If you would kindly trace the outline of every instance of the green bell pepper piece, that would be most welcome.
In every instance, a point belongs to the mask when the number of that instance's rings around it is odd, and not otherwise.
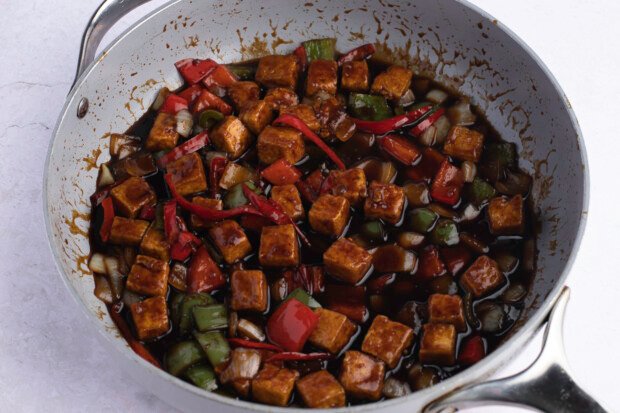
[[[308,63],[318,59],[331,60],[335,60],[335,50],[336,38],[324,38],[322,39],[315,39],[306,41],[302,43],[306,52]]]
[[[214,304],[215,300],[210,295],[202,293],[197,293],[195,294],[187,295],[183,300],[181,304],[178,324],[179,328],[179,334],[182,336],[190,333],[193,326],[193,307],[200,305],[207,305]]]
[[[206,355],[201,346],[195,341],[191,340],[192,341],[185,341],[174,344],[168,351],[165,356],[165,367],[168,372],[174,376],[178,376],[184,373],[191,366],[205,360],[206,359]]]
[[[431,241],[436,244],[444,246],[449,246],[457,244],[459,241],[459,237],[458,230],[456,224],[452,220],[446,219],[440,219],[437,223],[433,230],[431,234]]]
[[[317,301],[309,294],[301,288],[297,288],[290,293],[285,299],[284,301],[294,298],[311,308],[315,309],[316,308],[322,308],[321,304]]]
[[[257,188],[255,184],[250,181],[245,182],[234,186],[227,192],[223,199],[224,209],[232,209],[240,206],[247,205],[249,202],[243,193],[243,184],[247,185],[252,191],[258,194],[261,194],[261,190]]]
[[[430,232],[437,221],[439,217],[437,213],[427,208],[417,208],[408,213],[408,217],[409,227],[414,231],[422,233],[426,233]]]
[[[199,126],[205,129],[209,129],[224,118],[223,114],[218,111],[208,109],[201,112],[199,116]]]
[[[385,232],[383,226],[380,221],[370,221],[365,223],[361,226],[360,231],[366,240],[372,243],[379,243],[385,241]]]
[[[228,314],[225,306],[221,304],[215,304],[206,306],[198,305],[193,307],[192,310],[195,324],[197,329],[202,332],[226,328],[228,325]]]
[[[200,332],[195,332],[194,336],[206,354],[211,366],[216,367],[228,359],[230,354],[230,348],[228,342],[220,331],[210,331],[202,333]]]
[[[393,116],[393,112],[384,96],[356,93],[349,94],[348,108],[351,115],[357,118],[366,120],[377,121],[389,118]]]
[[[175,292],[173,291],[170,301],[169,305],[171,313],[171,318],[173,325],[177,326],[179,323],[181,311],[181,305],[186,295],[183,293]]]
[[[217,381],[215,373],[211,367],[201,364],[190,367],[185,373],[185,376],[196,386],[208,391],[212,391],[217,389],[218,387]]]
[[[469,195],[469,199],[476,205],[479,206],[495,196],[496,192],[495,188],[485,181],[479,177],[475,177],[474,180],[470,186],[468,191]]]
[[[256,70],[256,66],[236,65],[227,65],[226,67],[236,76],[241,80],[250,80],[254,79]]]

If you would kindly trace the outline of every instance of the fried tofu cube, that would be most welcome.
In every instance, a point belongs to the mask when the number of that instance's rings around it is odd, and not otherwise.
[[[495,290],[506,281],[504,276],[500,270],[496,261],[484,255],[478,257],[470,267],[465,271],[461,277],[460,282],[463,288],[477,298],[488,294]]]
[[[299,103],[298,96],[296,92],[290,89],[286,88],[273,88],[268,90],[265,96],[264,100],[271,106],[273,110],[280,111],[284,108],[291,106],[297,105]]]
[[[300,160],[305,154],[305,146],[301,132],[289,127],[278,127],[268,126],[259,134],[257,146],[259,160],[265,164],[270,164],[280,159],[284,159],[293,165]]]
[[[369,87],[369,69],[366,60],[355,61],[347,62],[342,65],[341,86],[344,90],[351,92],[367,92]]]
[[[251,132],[258,135],[265,127],[271,123],[274,117],[274,112],[272,106],[265,100],[258,100],[247,104],[246,104],[240,113],[239,118]]]
[[[420,346],[419,355],[420,361],[425,364],[434,364],[442,366],[449,366],[454,365],[455,361],[456,345],[456,339],[457,333],[454,324],[428,323],[423,326],[423,333]]]
[[[212,226],[209,230],[209,235],[218,250],[222,255],[227,264],[232,264],[248,255],[252,250],[251,244],[242,227],[235,220],[224,220]]]
[[[180,136],[176,129],[176,118],[174,114],[162,112],[159,112],[156,117],[145,143],[145,149],[151,152],[155,152],[163,150],[170,150],[176,146]]]
[[[306,95],[312,97],[321,91],[331,95],[335,95],[337,91],[337,74],[338,66],[336,61],[332,60],[327,60],[319,59],[311,62],[308,68],[306,83]]]
[[[491,232],[497,235],[513,235],[522,233],[524,228],[523,197],[519,194],[511,198],[501,197],[492,198],[489,204],[488,210],[488,214]]]
[[[141,208],[147,205],[153,205],[156,201],[156,197],[155,193],[148,183],[142,177],[132,177],[127,179],[117,186],[111,189],[110,194],[113,200],[116,214],[131,218],[137,217]]]
[[[372,355],[385,362],[391,368],[395,368],[402,356],[404,351],[410,347],[414,338],[413,330],[404,324],[392,321],[388,318],[382,315],[377,315],[373,321],[366,335],[362,344],[361,350],[366,353]]]
[[[413,73],[412,71],[401,66],[391,65],[386,71],[379,74],[374,80],[371,87],[371,93],[380,94],[384,96],[388,99],[395,100],[400,99],[410,87]]]
[[[347,344],[357,329],[356,325],[352,322],[343,314],[323,308],[318,308],[313,311],[318,315],[319,319],[318,323],[309,338],[309,342],[313,345],[324,350],[328,351],[333,354],[339,353]]]
[[[372,255],[362,248],[350,240],[345,238],[340,238],[329,247],[323,255],[323,259],[326,271],[334,277],[344,282],[354,285],[364,278],[372,264]]]
[[[145,341],[154,339],[166,333],[169,329],[169,325],[168,311],[166,301],[163,296],[157,296],[146,299],[143,301],[134,303],[130,305],[130,310],[137,335],[139,340]]]
[[[296,386],[297,390],[301,396],[305,405],[310,408],[327,408],[344,407],[346,402],[346,398],[344,389],[334,376],[325,370],[321,370],[316,372],[309,374],[298,380]]]
[[[156,296],[165,296],[167,289],[167,285],[169,273],[169,267],[167,262],[158,259],[143,255],[137,255],[135,262],[131,268],[127,279],[126,286],[129,290],[143,295]]]
[[[330,172],[330,178],[332,182],[331,192],[333,195],[337,195],[345,197],[351,205],[358,205],[362,199],[366,198],[367,194],[367,182],[364,170],[357,168],[352,168],[344,171],[335,170]]]
[[[322,234],[334,237],[340,236],[348,223],[350,216],[350,208],[349,201],[343,196],[338,196],[327,194],[323,194],[312,205],[309,211],[309,222],[313,230]]]
[[[211,139],[218,150],[225,152],[234,160],[243,154],[249,147],[252,143],[253,140],[249,130],[240,119],[234,116],[227,116],[217,125],[215,127],[211,133]]]
[[[231,308],[236,311],[246,310],[253,311],[262,312],[266,311],[268,304],[268,285],[264,272],[257,270],[238,270],[233,272],[230,278],[231,290]]]
[[[252,381],[252,393],[253,399],[259,402],[271,405],[280,406],[287,406],[294,387],[295,383],[299,376],[299,371],[278,367],[272,364],[265,364],[263,368],[259,372]]]
[[[479,161],[483,150],[484,136],[480,133],[462,126],[453,126],[450,130],[443,147],[444,153],[460,160],[469,161],[476,163]]]
[[[279,87],[284,87],[292,89],[296,88],[299,69],[297,58],[293,55],[271,55],[260,58],[255,77],[259,83],[268,88]]]
[[[299,265],[299,247],[294,227],[290,224],[286,225],[266,226],[262,228],[259,251],[259,261],[262,266],[269,267],[287,267]]]
[[[294,184],[287,184],[289,185],[274,186],[271,190],[271,199],[276,202],[293,221],[297,221],[301,219],[305,216],[305,212],[298,189]]]
[[[167,172],[171,175],[172,181],[177,191],[183,196],[207,190],[207,182],[203,163],[199,154],[195,152],[184,156],[172,162],[167,165]]]
[[[401,219],[405,203],[405,196],[404,191],[401,187],[391,184],[385,184],[374,181],[369,185],[368,192],[368,196],[365,201],[364,207],[364,211],[366,218],[375,219],[381,219],[386,222],[393,224],[398,223]]]
[[[222,200],[218,199],[207,198],[202,196],[196,196],[192,198],[192,203],[208,208],[211,208],[219,210],[223,210],[223,204]],[[195,230],[200,230],[207,229],[213,226],[213,222],[206,221],[194,214],[190,214],[190,223],[191,227]]]
[[[300,119],[314,132],[318,132],[321,127],[321,125],[312,106],[305,104],[299,104],[293,106],[285,107],[280,110],[280,115],[289,114],[295,116]]]
[[[339,380],[345,390],[346,394],[358,400],[378,400],[381,396],[384,384],[385,366],[383,362],[375,360],[370,356],[357,351],[347,351],[343,360]]]
[[[457,331],[462,332],[466,330],[467,326],[464,315],[464,309],[461,297],[459,295],[437,294],[433,294],[429,297],[428,304],[429,322],[436,323],[453,324],[457,330]]]
[[[129,219],[118,216],[115,216],[112,223],[109,241],[113,244],[124,245],[139,246],[149,226],[149,222],[143,220]]]
[[[254,82],[250,81],[237,81],[228,87],[227,93],[237,110],[240,110],[245,107],[245,105],[251,102],[258,100],[260,96],[260,89],[258,85]]]
[[[170,245],[166,238],[164,231],[155,227],[152,224],[142,239],[140,246],[141,253],[167,262],[170,258]]]

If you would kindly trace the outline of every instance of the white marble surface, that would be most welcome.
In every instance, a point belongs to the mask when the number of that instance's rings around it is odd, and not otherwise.
[[[42,172],[50,135],[73,77],[81,33],[86,22],[100,0],[42,0],[18,1],[0,0],[0,198],[0,412],[53,412],[104,411],[167,412],[173,410],[112,366],[93,332],[59,280],[46,242],[41,203]],[[617,302],[620,291],[616,261],[619,249],[620,219],[617,209],[620,200],[616,164],[620,144],[615,122],[618,117],[620,50],[620,2],[613,0],[525,0],[510,2],[491,0],[474,0],[476,4],[488,11],[515,31],[539,54],[559,80],[579,118],[585,137],[590,161],[592,188],[589,222],[580,253],[568,282],[573,291],[565,327],[567,354],[576,377],[612,410],[620,410],[620,396],[615,381],[620,371],[620,358],[617,351],[620,340],[620,313]],[[518,356],[499,376],[518,371],[534,358],[540,337]],[[123,19],[111,35],[115,35],[147,10],[162,4],[159,0]],[[498,412],[499,408],[484,408],[478,412]]]

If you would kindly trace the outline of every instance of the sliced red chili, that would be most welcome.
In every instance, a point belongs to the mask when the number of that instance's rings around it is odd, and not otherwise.
[[[463,344],[460,353],[458,357],[458,363],[465,365],[472,365],[484,358],[486,353],[484,340],[478,335],[474,335],[466,340]]]
[[[299,65],[300,69],[299,69],[302,73],[306,71],[308,59],[307,58],[307,54],[304,46],[302,45],[298,47],[293,51],[294,56],[297,58]]]
[[[181,75],[186,81],[188,84],[192,85],[198,83],[206,76],[216,69],[218,65],[214,60],[210,59],[205,60],[188,58],[176,62],[175,66]]]
[[[284,185],[297,183],[301,176],[301,172],[294,166],[284,159],[279,159],[266,168],[261,172],[261,176],[272,184],[275,185]]]
[[[266,350],[273,351],[278,353],[283,351],[283,349],[273,344],[252,341],[244,339],[238,338],[228,338],[228,342],[232,345],[236,347],[241,347],[255,349]]]
[[[217,263],[213,260],[205,246],[203,244],[196,252],[190,261],[187,276],[187,293],[196,293],[203,292],[208,293],[218,289],[226,284],[226,279]]]
[[[267,362],[284,361],[301,361],[322,360],[326,360],[332,358],[332,355],[328,353],[317,352],[313,353],[287,352],[281,352],[271,356],[266,360]]]
[[[166,98],[163,104],[160,109],[160,111],[166,113],[175,114],[181,110],[188,109],[188,102],[183,98],[177,95],[170,93]]]
[[[460,200],[460,196],[464,183],[464,178],[461,169],[451,164],[448,160],[444,160],[441,165],[431,185],[431,196],[434,200],[453,206]]]
[[[403,164],[410,166],[415,164],[421,158],[421,152],[419,148],[402,136],[396,135],[388,135],[379,139],[379,144],[382,149],[391,156]]]
[[[232,112],[232,107],[227,103],[219,97],[207,90],[203,90],[199,96],[196,99],[192,107],[192,112],[195,114],[199,113],[207,109],[213,109],[220,112],[224,115],[230,115]]]
[[[270,341],[288,351],[299,352],[303,347],[305,343],[316,326],[319,318],[310,308],[294,298],[290,298],[281,304],[270,317],[267,323],[266,330],[267,335]]]
[[[378,121],[370,121],[356,118],[352,118],[355,123],[358,130],[364,132],[382,135],[388,133],[393,132],[406,125],[415,121],[432,109],[432,105],[426,105],[415,109],[407,113],[390,118]]]
[[[356,60],[362,60],[367,58],[373,55],[376,50],[373,44],[369,43],[358,47],[351,50],[345,54],[341,56],[338,60],[338,65],[340,66],[345,63]]]
[[[100,228],[100,237],[103,242],[108,242],[113,222],[115,216],[113,202],[111,197],[107,197],[101,202],[101,206],[103,211],[103,221]]]
[[[181,144],[170,151],[157,160],[157,163],[160,168],[164,167],[169,163],[178,159],[186,155],[197,151],[209,144],[209,138],[207,132],[203,131],[197,135]]]
[[[190,86],[182,91],[178,93],[178,96],[186,100],[189,104],[190,105],[192,105],[204,89],[203,88],[200,84],[195,84]]]
[[[411,135],[419,138],[425,130],[431,126],[443,115],[445,111],[443,108],[439,108],[419,123],[409,130],[409,132]]]

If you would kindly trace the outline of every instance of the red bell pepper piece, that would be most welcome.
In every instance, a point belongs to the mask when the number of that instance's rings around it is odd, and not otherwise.
[[[307,54],[305,48],[302,44],[301,46],[297,47],[293,52],[294,55],[297,59],[299,64],[300,70],[300,72],[304,73],[307,67],[307,61],[308,63]]]
[[[103,211],[103,221],[101,225],[99,234],[102,241],[107,242],[109,238],[113,222],[115,216],[113,202],[111,197],[106,197],[101,203]]]
[[[201,243],[200,239],[187,230],[186,226],[182,219],[176,215],[177,201],[171,200],[164,205],[164,230],[167,240],[170,245],[171,259],[179,261],[185,261]]]
[[[178,224],[177,219],[176,211],[177,203],[174,199],[165,203],[163,208],[164,228],[164,232],[168,241],[171,246],[176,242],[181,231]]]
[[[442,163],[447,158],[438,151],[429,147],[427,147],[422,150],[422,159],[414,166],[406,169],[406,176],[413,180],[423,180],[429,182],[434,178]]]
[[[471,261],[472,255],[468,249],[460,245],[452,247],[445,247],[440,250],[440,254],[447,267],[449,272],[454,276],[455,276]]]
[[[358,47],[351,50],[345,54],[341,56],[338,60],[338,65],[340,66],[345,63],[356,60],[362,60],[368,57],[373,55],[376,51],[374,45],[369,43]]]
[[[485,357],[486,353],[484,340],[478,335],[474,335],[466,340],[463,344],[460,353],[458,357],[458,363],[465,365],[472,365],[476,363],[480,360]]]
[[[278,352],[278,353],[283,351],[283,349],[273,344],[260,342],[251,341],[246,339],[238,338],[228,338],[228,342],[235,347],[240,347]]]
[[[238,81],[235,75],[224,65],[217,65],[217,67],[204,78],[203,83],[206,87],[210,88],[215,86],[225,88],[227,88]]]
[[[391,156],[403,164],[410,166],[415,164],[421,158],[421,152],[419,148],[403,137],[396,135],[388,135],[379,139],[379,144],[382,149]]]
[[[188,102],[183,98],[177,95],[170,93],[166,98],[163,104],[160,109],[160,111],[166,113],[175,114],[181,110],[188,109]]]
[[[324,360],[329,359],[333,356],[328,353],[317,352],[311,353],[289,352],[280,352],[269,357],[265,362],[286,361],[301,361]]]
[[[297,182],[296,186],[300,193],[307,201],[312,203],[316,201],[320,193],[324,179],[325,179],[321,171],[322,170],[317,169],[306,177],[304,181]]]
[[[396,274],[392,273],[391,274],[387,274],[368,280],[367,285],[368,291],[374,294],[379,294],[383,292],[388,285],[394,282],[396,278]]]
[[[195,84],[190,86],[182,91],[178,93],[178,96],[186,100],[189,104],[190,105],[192,105],[204,89],[203,88],[200,84]]]
[[[176,242],[171,245],[170,255],[173,260],[181,261],[185,261],[202,243],[202,241],[192,233],[188,231],[184,230],[180,232]]]
[[[451,164],[448,160],[444,160],[431,185],[431,197],[435,200],[452,206],[458,203],[460,199],[460,194],[464,184],[464,178],[461,169]]]
[[[228,162],[227,158],[223,157],[216,157],[211,160],[209,167],[210,192],[212,197],[216,197],[218,193],[219,189],[219,181],[224,170]]]
[[[325,152],[332,161],[342,170],[347,169],[344,163],[332,149],[318,136],[300,119],[293,115],[285,114],[279,116],[274,122],[274,124],[286,125],[298,130],[309,140]]]
[[[178,159],[186,155],[197,151],[210,143],[209,138],[207,132],[203,131],[197,135],[181,144],[170,151],[157,160],[157,165],[161,168],[165,167],[169,163]]]
[[[187,293],[196,293],[203,292],[208,293],[221,287],[226,284],[226,280],[217,263],[213,260],[205,246],[201,246],[191,258],[187,275]]]
[[[203,60],[188,58],[179,61],[175,63],[175,66],[187,83],[191,85],[198,83],[206,76],[216,69],[218,65],[214,60],[210,59]]]
[[[326,307],[331,310],[338,312],[345,315],[354,322],[361,324],[367,321],[369,313],[366,303],[366,286],[350,286],[330,284],[326,288]]]
[[[444,263],[440,258],[439,253],[436,247],[431,244],[422,250],[420,257],[418,270],[416,276],[426,280],[446,274],[446,269]]]
[[[442,107],[437,110],[426,118],[409,130],[409,132],[411,135],[419,138],[425,130],[431,126],[443,115],[445,111]]]
[[[284,185],[297,183],[301,176],[301,172],[294,166],[284,159],[279,159],[261,172],[262,177],[274,185]]]
[[[195,114],[199,113],[204,110],[209,109],[213,109],[220,112],[224,115],[230,115],[232,112],[232,107],[227,103],[219,97],[207,90],[202,90],[201,94],[197,97],[194,103],[191,111]]]
[[[318,316],[308,307],[295,298],[291,298],[282,303],[270,317],[267,323],[266,330],[267,335],[270,341],[288,351],[299,352],[318,323]]]
[[[378,121],[370,121],[361,119],[353,118],[352,119],[355,123],[358,130],[364,132],[377,134],[381,135],[392,132],[406,125],[415,121],[432,109],[432,105],[426,105],[415,109],[407,113],[390,118]]]
[[[156,209],[155,205],[145,205],[140,211],[139,215],[139,219],[151,221],[155,219],[156,215]]]

